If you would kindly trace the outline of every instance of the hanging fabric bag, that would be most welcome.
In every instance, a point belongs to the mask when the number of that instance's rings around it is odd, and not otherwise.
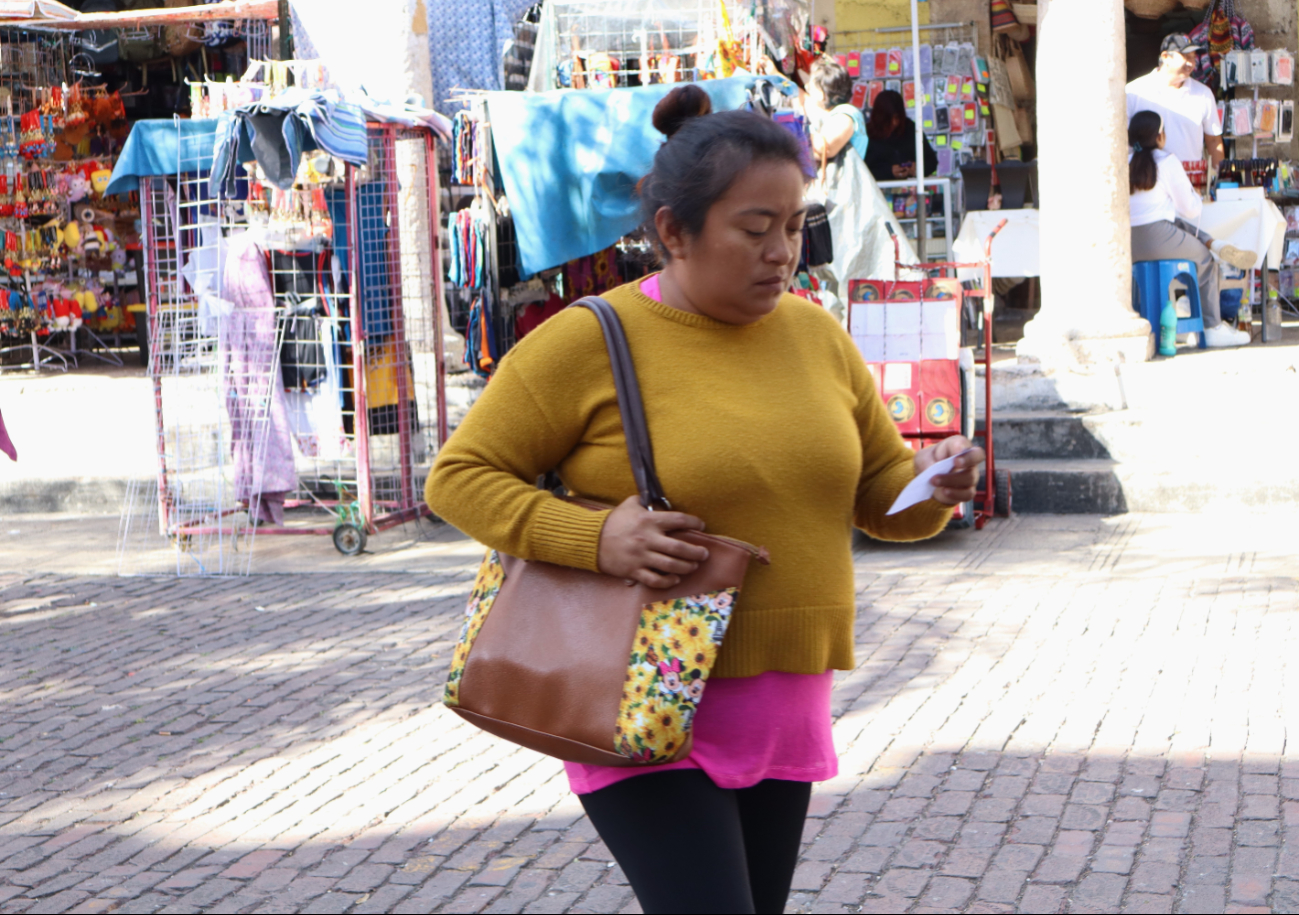
[[[1235,49],[1252,50],[1255,46],[1254,30],[1245,18],[1237,14],[1234,0],[1211,0],[1201,21],[1189,34],[1190,41],[1207,49],[1198,53],[1196,67],[1191,77],[1215,90],[1220,84],[1219,69],[1223,55]]]
[[[287,391],[306,391],[323,381],[326,375],[326,363],[318,301],[315,297],[303,299],[292,292],[289,297],[290,302],[285,315],[280,355],[282,380]]]
[[[476,579],[444,694],[444,703],[464,719],[488,732],[544,754],[583,764],[629,767],[670,763],[690,754],[693,719],[724,636],[751,559],[768,562],[765,551],[732,539],[693,532],[677,532],[677,538],[708,547],[709,558],[673,588],[653,589],[613,576],[488,552]],[[670,509],[657,477],[640,392],[623,329],[614,309],[603,299],[591,297],[573,304],[595,311],[605,337],[632,470],[644,508]],[[608,507],[577,503],[594,510]]]
[[[829,199],[826,186],[827,174],[827,156],[823,146],[817,177],[811,182],[805,195],[806,211],[803,233],[803,266],[816,267],[832,263],[834,259],[834,244],[828,216]]]

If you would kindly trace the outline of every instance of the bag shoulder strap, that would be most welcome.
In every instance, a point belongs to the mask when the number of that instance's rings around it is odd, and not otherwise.
[[[664,494],[657,474],[638,381],[622,324],[616,312],[609,302],[599,296],[589,296],[572,303],[571,307],[584,307],[592,311],[599,321],[608,352],[631,466],[642,506],[650,510],[672,508]]]

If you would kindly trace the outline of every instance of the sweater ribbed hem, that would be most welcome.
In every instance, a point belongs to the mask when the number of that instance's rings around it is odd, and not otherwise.
[[[610,511],[594,511],[556,498],[543,504],[533,520],[529,538],[533,558],[554,564],[598,572],[598,551],[601,532]]]
[[[855,666],[853,654],[855,606],[851,604],[753,610],[744,608],[742,593],[736,614],[728,630],[711,676],[727,678],[752,677],[768,671],[808,674],[822,673],[829,669],[849,670]]]

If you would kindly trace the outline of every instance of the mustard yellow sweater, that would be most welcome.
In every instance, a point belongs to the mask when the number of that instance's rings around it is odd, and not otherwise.
[[[785,295],[773,313],[745,327],[730,325],[655,302],[630,283],[606,294],[624,324],[642,392],[660,480],[674,508],[703,518],[709,530],[769,548],[771,565],[751,565],[714,674],[741,678],[769,671],[813,673],[853,667],[855,593],[850,541],[853,524],[886,540],[919,540],[940,532],[951,510],[931,500],[889,518],[884,513],[914,475],[912,454],[891,422],[855,345],[831,315],[796,296]],[[535,487],[537,476],[555,468],[571,493],[614,505],[635,493],[607,353],[597,319],[588,309],[568,309],[549,320],[513,348],[439,456],[426,484],[426,501],[436,514],[486,545],[518,557],[595,570],[601,529],[607,515],[569,504]]]

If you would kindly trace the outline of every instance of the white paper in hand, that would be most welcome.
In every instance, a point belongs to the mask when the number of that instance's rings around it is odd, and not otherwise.
[[[906,486],[886,514],[893,515],[933,497],[936,488],[930,481],[936,476],[951,472],[957,458],[969,453],[974,449],[967,449],[951,457],[937,462],[921,473]]]

